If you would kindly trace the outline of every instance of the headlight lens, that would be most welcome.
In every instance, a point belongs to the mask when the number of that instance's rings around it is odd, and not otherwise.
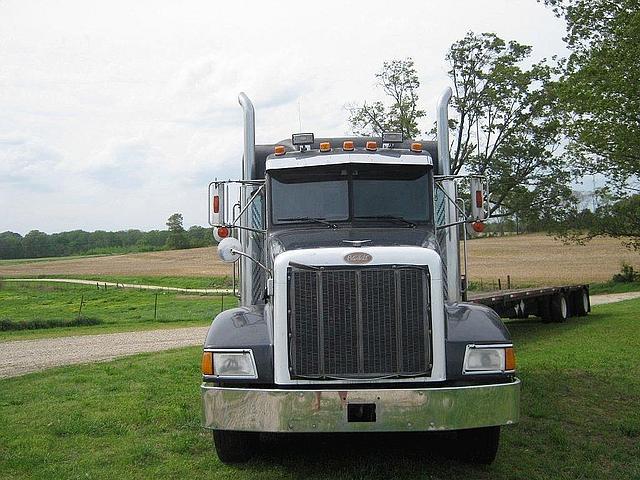
[[[515,358],[512,346],[483,346],[469,345],[466,351],[463,368],[463,373],[498,373],[515,370]]]
[[[213,351],[213,374],[222,377],[240,377],[255,378],[257,377],[255,365],[251,351],[217,352]]]

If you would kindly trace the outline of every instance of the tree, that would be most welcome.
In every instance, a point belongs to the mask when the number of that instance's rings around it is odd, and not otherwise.
[[[167,248],[172,249],[181,249],[188,248],[189,246],[185,230],[183,227],[183,216],[179,213],[174,213],[168,218],[167,225],[169,232],[166,243]]]
[[[8,231],[0,233],[0,259],[14,259],[23,257],[22,237],[20,234]]]
[[[557,217],[572,199],[569,184],[570,176],[562,157],[557,153],[560,142],[560,121],[554,113],[556,100],[549,86],[555,70],[543,60],[528,67],[523,66],[531,54],[531,47],[514,41],[508,43],[491,33],[477,34],[470,32],[452,45],[446,57],[450,67],[448,73],[453,82],[454,96],[451,104],[456,113],[450,122],[452,134],[451,161],[453,174],[463,171],[488,175],[492,189],[490,213],[495,216],[510,216],[516,214],[526,221]]]
[[[548,85],[555,70],[544,61],[525,67],[531,53],[531,47],[513,41],[508,43],[493,34],[480,34],[468,33],[463,39],[454,43],[446,56],[454,89],[452,107],[455,112],[450,122],[452,144],[451,149],[452,172],[456,174],[465,172],[483,174],[489,176],[492,191],[490,211],[493,216],[510,216],[516,214],[526,222],[538,222],[542,219],[556,218],[571,200],[570,176],[562,157],[556,154],[560,140],[558,118],[554,115],[555,99]],[[364,103],[362,107],[351,108],[349,120],[355,134],[379,133],[383,130],[400,129],[414,137],[418,132],[417,121],[426,114],[418,106],[418,97],[415,93],[419,86],[419,80],[412,59],[387,61],[376,77],[385,94],[393,100],[389,109],[380,102]]]
[[[50,254],[49,245],[49,238],[46,233],[36,230],[32,230],[24,236],[22,243],[25,258],[36,258],[45,257]]]
[[[597,234],[612,236],[632,236],[631,246],[640,244],[640,225],[630,220],[639,214],[631,210],[640,206],[635,196],[640,192],[640,67],[640,3],[636,0],[544,0],[559,16],[563,16],[567,23],[567,36],[565,40],[571,53],[564,63],[564,72],[556,86],[558,105],[564,112],[564,131],[570,141],[568,151],[577,174],[603,174],[608,181],[601,194],[613,196],[613,202],[594,212],[598,219],[582,238],[590,238]],[[566,229],[578,228],[578,225],[567,222]]]
[[[383,101],[365,102],[360,106],[348,105],[349,120],[356,135],[374,135],[379,136],[384,132],[402,132],[406,138],[412,138],[419,135],[418,120],[425,116],[425,112],[418,108],[418,99],[417,90],[420,85],[414,62],[410,57],[403,60],[395,60],[384,62],[381,71],[375,75],[378,84],[384,93],[391,101],[388,107]]]

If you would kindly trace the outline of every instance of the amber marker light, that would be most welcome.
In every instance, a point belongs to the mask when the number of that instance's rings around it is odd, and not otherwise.
[[[344,141],[343,144],[343,150],[346,151],[353,151],[354,149],[354,142],[352,141]]]
[[[415,142],[416,143],[412,143],[410,148],[412,152],[418,153],[422,152],[422,145],[421,143]]]
[[[513,347],[507,347],[509,348],[505,348],[505,370],[509,371],[517,369],[516,368],[516,360],[515,353]]]
[[[202,356],[201,369],[203,375],[213,375],[213,356],[212,352],[205,351]]]
[[[276,145],[274,149],[274,151],[275,155],[280,156],[285,154],[285,146],[281,145]]]
[[[331,144],[328,142],[321,142],[319,146],[320,152],[329,152],[331,149]]]
[[[367,141],[366,144],[366,150],[371,151],[376,151],[378,146],[376,141]]]
[[[226,238],[229,236],[230,232],[228,227],[222,226],[217,229],[217,233],[220,238]]]

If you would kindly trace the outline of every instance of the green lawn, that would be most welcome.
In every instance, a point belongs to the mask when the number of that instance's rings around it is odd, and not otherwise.
[[[222,308],[222,295],[189,295],[179,292],[157,292],[157,311],[155,307],[156,292],[110,287],[106,288],[72,284],[0,282],[0,320],[8,320],[15,322],[39,320],[46,322],[53,320],[69,321],[78,318],[79,314],[83,317],[100,321],[100,325],[9,331],[0,331],[0,340],[7,340],[53,336],[121,331],[201,325],[207,325]],[[237,303],[235,298],[229,295],[224,295],[224,309],[234,307]]]
[[[99,282],[107,282],[140,285],[165,286],[183,288],[230,288],[232,285],[232,279],[228,276],[207,277],[161,276],[115,276],[93,275],[43,275],[27,276],[15,276],[10,278],[66,278],[88,280]]]
[[[173,478],[274,479],[278,478],[361,479],[397,478],[402,479],[640,479],[640,363],[637,356],[640,349],[639,299],[596,307],[587,319],[571,319],[563,324],[545,324],[532,320],[509,323],[517,347],[519,375],[523,382],[521,424],[505,428],[497,460],[491,467],[474,467],[458,463],[446,453],[457,445],[450,439],[419,436],[347,437],[269,439],[263,446],[265,453],[244,467],[228,467],[220,464],[212,449],[209,435],[200,430],[199,378],[199,347],[126,358],[108,363],[60,368],[37,374],[0,381],[0,478]]]

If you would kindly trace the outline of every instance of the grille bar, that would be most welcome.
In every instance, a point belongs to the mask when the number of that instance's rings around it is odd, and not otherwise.
[[[429,295],[430,280],[428,268],[424,266],[320,267],[289,266],[288,277],[288,316],[290,373],[293,378],[339,378],[429,375],[432,363],[430,302]]]

